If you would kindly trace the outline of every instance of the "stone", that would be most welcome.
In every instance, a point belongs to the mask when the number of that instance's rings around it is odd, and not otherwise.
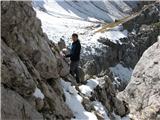
[[[97,116],[98,120],[105,120],[103,115],[98,112],[95,112],[96,116]]]
[[[83,83],[84,82],[84,78],[85,74],[82,68],[80,67],[78,67],[79,73],[80,82]]]
[[[160,86],[160,61],[160,41],[157,42],[146,50],[143,54],[141,58],[135,67],[135,68],[132,75],[130,83],[128,85],[124,91],[117,95],[122,100],[126,101],[129,104],[130,114],[131,117],[136,120],[158,120],[159,118],[160,112],[159,114],[160,106]]]
[[[2,39],[2,48],[1,46],[2,54],[2,75],[2,79],[1,83],[2,83],[9,87],[10,88],[14,89],[15,91],[24,96],[31,96],[35,89],[35,83],[32,77],[24,63],[21,60],[16,54],[13,50],[6,45]]]
[[[43,99],[39,98],[37,98],[36,101],[36,107],[38,111],[42,110],[43,106],[44,108],[44,103]]]
[[[71,118],[69,117],[73,116],[71,111],[68,107],[64,102],[65,102],[65,99],[62,97],[64,97],[62,87],[60,84],[60,80],[56,79],[58,80],[51,80],[53,79],[49,80],[46,82],[40,82],[40,84],[42,91],[44,94],[49,106],[49,108],[57,117],[60,116],[66,118]]]
[[[65,41],[61,38],[59,42],[58,41],[58,46],[60,50],[60,51],[64,49],[65,47],[66,49],[66,46]]]
[[[90,113],[92,109],[93,108],[90,101],[87,97],[83,97],[82,105],[84,106],[85,110],[89,111]]]
[[[8,120],[14,119],[17,120],[28,119],[33,120],[37,119],[39,120],[43,120],[43,116],[31,105],[21,96],[17,93],[12,90],[9,89],[4,87],[5,86],[1,85],[1,105],[2,109],[1,110],[2,118]]]
[[[139,14],[130,20],[122,24],[124,27],[126,29],[131,32],[134,28],[137,32],[138,31],[140,26],[143,24],[149,25],[153,23],[159,22],[160,16],[160,11],[159,13],[160,8],[159,7],[160,3],[158,1],[152,4],[148,5],[147,5],[143,7],[140,8],[142,9],[139,13]]]
[[[87,61],[83,68],[84,68],[84,70],[85,74],[91,75],[90,76],[98,74],[97,73],[96,62],[93,60],[89,61]]]
[[[95,94],[97,98],[107,109],[110,115],[113,111],[114,112],[118,115],[121,116],[125,116],[128,112],[128,110],[126,104],[124,104],[124,102],[119,100],[116,96],[116,91],[112,83],[111,79],[107,76],[103,77],[105,78],[101,78],[104,79],[105,83],[100,86],[97,86],[95,90]]]

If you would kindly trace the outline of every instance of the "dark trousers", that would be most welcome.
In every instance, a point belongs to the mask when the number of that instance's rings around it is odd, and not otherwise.
[[[70,74],[76,78],[77,83],[79,83],[80,82],[79,77],[79,71],[78,67],[79,65],[79,61],[71,61],[70,68]]]

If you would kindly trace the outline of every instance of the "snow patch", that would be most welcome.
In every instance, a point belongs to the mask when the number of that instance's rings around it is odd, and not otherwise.
[[[66,98],[66,101],[65,101],[68,106],[72,111],[75,117],[75,119],[73,118],[72,120],[81,120],[79,119],[84,120],[84,119],[87,120],[97,120],[97,118],[95,114],[90,112],[87,112],[84,108],[82,104],[82,102],[83,98],[79,95],[77,90],[76,90],[74,86],[73,85],[72,87],[70,82],[66,82],[63,80],[61,80],[61,84],[63,88],[64,93]]]
[[[94,107],[94,109],[104,117],[104,120],[110,120],[110,118],[108,116],[106,111],[108,111],[104,109],[106,108],[102,105],[102,103],[98,101],[93,101],[92,103]]]
[[[96,88],[96,87],[99,83],[98,79],[89,79],[91,80],[87,80],[87,84],[85,85],[83,85],[79,86],[79,88],[81,92],[82,93],[86,95],[87,96],[91,96],[92,91],[93,93],[94,88]]]
[[[39,88],[36,87],[35,92],[32,94],[37,98],[39,98],[44,99],[44,95]]]
[[[89,112],[85,110],[82,104],[83,100],[83,96],[82,98],[78,93],[78,92],[75,88],[75,86],[71,86],[71,83],[69,82],[67,82],[61,79],[61,83],[66,99],[66,103],[73,113],[75,117],[75,118],[70,119],[73,120],[98,120],[95,114],[96,113]],[[100,79],[96,79],[98,78],[94,79],[88,80],[86,85],[82,87],[82,84],[81,86],[78,86],[83,88],[81,89],[81,93],[84,90],[85,95],[89,95],[87,94],[90,93],[90,90],[94,91],[93,90],[96,86],[102,84],[100,83],[104,81],[100,81]],[[100,114],[104,117],[104,120],[110,120],[109,116],[108,118],[107,110],[102,104],[102,103],[96,100],[96,101],[91,102],[91,105],[94,107],[95,111],[96,112]],[[115,116],[115,120],[130,120],[128,116],[126,116],[122,118],[114,113],[113,114],[114,118]],[[90,88],[88,91],[86,88],[90,87]]]

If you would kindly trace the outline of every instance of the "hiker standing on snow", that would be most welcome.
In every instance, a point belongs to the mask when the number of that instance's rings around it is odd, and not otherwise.
[[[70,54],[69,54],[64,57],[70,57],[71,62],[70,65],[70,73],[72,76],[76,75],[76,78],[75,76],[77,83],[80,83],[79,74],[79,69],[78,69],[80,58],[81,45],[79,39],[78,38],[78,34],[74,33],[73,35],[72,33],[72,42],[73,40],[71,50]]]

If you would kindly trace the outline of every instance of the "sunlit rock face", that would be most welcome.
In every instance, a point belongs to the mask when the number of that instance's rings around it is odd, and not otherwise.
[[[129,105],[129,106],[131,117],[135,119],[136,120],[156,120],[160,119],[160,115],[159,111],[160,105],[159,100],[160,102],[160,86],[160,62],[159,64],[160,58],[160,41],[158,41],[148,49],[146,50],[137,64],[133,72],[130,83],[128,85],[124,91],[118,95],[121,99],[125,100]]]

